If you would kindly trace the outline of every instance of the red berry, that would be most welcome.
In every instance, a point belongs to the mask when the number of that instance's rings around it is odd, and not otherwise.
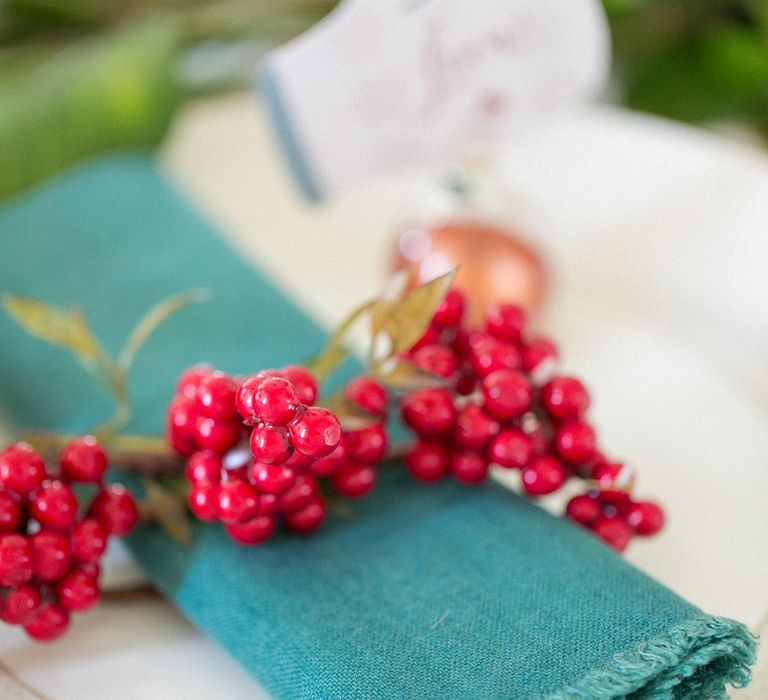
[[[567,472],[561,463],[552,456],[542,456],[537,458],[522,470],[522,482],[524,490],[531,495],[542,495],[550,493],[561,487],[567,478]]]
[[[591,478],[597,482],[597,485],[600,490],[609,490],[618,485],[620,475],[624,466],[622,463],[614,462],[600,461],[591,469]]]
[[[207,449],[222,454],[233,448],[240,440],[243,425],[238,421],[221,422],[213,418],[200,416],[196,420],[194,429],[196,445],[201,449]]]
[[[258,544],[268,539],[274,530],[276,525],[276,520],[274,515],[260,515],[244,522],[227,524],[225,529],[230,538],[239,543],[245,545],[253,545]]]
[[[344,389],[344,394],[347,399],[369,413],[379,416],[383,416],[386,412],[388,401],[388,397],[387,392],[383,385],[377,381],[368,377],[362,376],[354,379],[349,382]]]
[[[459,326],[464,312],[465,302],[463,294],[456,289],[450,289],[445,296],[437,308],[433,318],[433,323],[442,328]]]
[[[264,377],[255,388],[252,401],[253,411],[257,419],[274,426],[282,426],[286,425],[295,418],[299,405],[299,401],[296,390],[291,382],[281,377]]]
[[[655,535],[663,528],[665,521],[664,511],[655,503],[648,501],[632,503],[626,514],[627,521],[629,525],[638,535],[645,536]]]
[[[261,374],[257,374],[246,379],[241,383],[236,393],[235,400],[235,406],[237,411],[243,419],[250,421],[255,421],[256,419],[253,402],[255,392],[265,375]]]
[[[453,453],[450,458],[450,470],[455,479],[461,483],[474,485],[485,480],[488,474],[489,465],[487,460],[484,455],[471,451],[459,451]]]
[[[557,453],[566,461],[572,464],[582,463],[590,459],[596,450],[596,436],[592,427],[582,421],[573,421],[560,426],[555,434],[554,443]]]
[[[450,393],[444,389],[425,389],[411,392],[402,399],[401,407],[403,420],[417,432],[421,435],[438,435],[446,432],[452,427],[457,413]]]
[[[258,515],[271,515],[277,513],[280,507],[280,498],[278,495],[269,493],[261,493],[259,499],[259,506]]]
[[[69,624],[69,614],[67,610],[61,606],[55,603],[46,603],[41,605],[24,627],[29,636],[39,641],[51,641],[62,635],[66,630]]]
[[[101,483],[107,467],[107,455],[94,436],[84,436],[71,441],[64,449],[60,460],[63,477],[71,481]]]
[[[207,484],[218,484],[221,480],[221,474],[223,467],[223,463],[221,457],[212,451],[198,451],[191,455],[187,461],[185,469],[185,473],[187,478],[190,483],[198,485]]]
[[[294,484],[296,477],[295,472],[285,466],[265,463],[256,461],[251,468],[250,475],[251,482],[262,492],[280,494],[286,491]]]
[[[332,476],[332,482],[336,490],[342,495],[352,498],[358,498],[367,495],[375,486],[377,479],[376,471],[373,467],[363,464],[349,463]]]
[[[383,423],[378,423],[362,429],[344,432],[342,438],[346,454],[351,461],[373,464],[378,461],[385,455],[388,443],[386,430]]]
[[[559,420],[563,421],[577,418],[583,414],[588,408],[590,401],[588,393],[581,381],[572,377],[561,376],[553,379],[543,386],[541,390],[541,400],[550,415]]]
[[[0,537],[0,586],[11,587],[17,586],[27,582],[32,577],[34,569],[32,548],[28,539],[21,534],[5,534]]]
[[[469,358],[472,368],[479,377],[485,377],[491,373],[501,369],[516,370],[521,367],[521,359],[519,350],[513,345],[488,336],[483,336],[472,341]]]
[[[325,505],[322,499],[318,496],[314,496],[310,501],[300,509],[290,511],[284,515],[284,522],[286,527],[292,531],[305,534],[316,530],[323,522],[325,515]]]
[[[631,540],[632,534],[630,526],[623,520],[617,517],[611,518],[601,517],[592,525],[592,529],[601,539],[618,552],[623,552]]]
[[[516,428],[503,429],[491,442],[488,451],[488,457],[490,461],[504,468],[524,468],[534,456],[534,444],[531,438],[522,431]]]
[[[37,609],[41,602],[41,598],[37,588],[30,584],[26,584],[10,591],[5,599],[0,617],[4,621],[9,624],[14,624],[23,625],[30,619]]]
[[[595,498],[587,494],[582,494],[574,497],[569,501],[566,507],[566,515],[576,522],[586,526],[591,526],[602,514],[602,507],[599,501]]]
[[[245,521],[255,517],[259,512],[259,494],[251,485],[244,481],[236,480],[227,482],[221,485],[218,491],[217,508],[217,513],[220,520],[227,524]]]
[[[341,439],[341,428],[338,418],[330,411],[321,407],[310,407],[304,411],[289,425],[290,437],[294,448],[305,455],[316,458],[320,458],[329,455],[338,445]]]
[[[312,463],[311,468],[312,472],[317,475],[323,477],[329,477],[338,471],[349,462],[348,461],[343,443],[341,443],[332,453],[325,457],[316,460]]]
[[[71,527],[77,518],[78,506],[76,496],[70,487],[58,480],[51,480],[44,483],[31,502],[30,511],[31,516],[42,526],[54,529],[65,529]]]
[[[557,369],[559,362],[559,354],[556,346],[548,339],[540,337],[528,342],[522,349],[521,353],[523,370],[530,375],[532,380],[539,385],[550,380]]]
[[[410,448],[405,459],[407,470],[414,478],[424,482],[431,482],[436,481],[444,477],[448,470],[449,455],[445,447],[441,442],[433,441],[420,441]]]
[[[0,485],[6,490],[19,495],[26,496],[39,486],[45,477],[45,463],[41,456],[28,444],[23,442],[11,445],[0,453]]]
[[[500,427],[497,421],[484,412],[482,408],[476,404],[470,404],[458,412],[453,431],[453,439],[457,446],[467,449],[481,450],[485,447],[490,439],[498,433]]]
[[[21,509],[19,503],[14,499],[12,495],[4,491],[0,491],[0,533],[5,532],[13,532],[19,526],[21,515]]]
[[[71,553],[70,542],[63,534],[53,531],[41,530],[30,537],[33,555],[34,569],[35,576],[39,579],[45,581],[54,581],[62,577],[68,570],[70,566]]]
[[[297,474],[303,474],[309,471],[315,461],[314,458],[301,454],[300,452],[294,451],[287,461],[283,463],[283,466],[292,469]]]
[[[288,490],[283,493],[279,500],[279,507],[282,513],[287,513],[300,510],[310,503],[318,494],[317,484],[314,477],[310,476],[298,476]]]
[[[318,395],[318,384],[313,374],[307,369],[301,366],[296,365],[292,365],[281,368],[278,373],[290,382],[293,386],[301,404],[308,406],[314,405]]]
[[[86,518],[77,523],[72,530],[70,537],[71,556],[74,561],[81,564],[85,564],[97,562],[106,550],[108,533],[104,527],[96,520],[92,518]]]
[[[190,510],[196,518],[204,522],[215,522],[218,518],[219,511],[218,508],[219,486],[206,482],[202,482],[197,484],[190,490],[188,498],[188,503]]]
[[[100,596],[98,578],[81,570],[75,570],[70,573],[59,582],[56,588],[59,603],[70,612],[83,612],[93,607],[97,602]]]
[[[214,370],[212,366],[205,364],[198,364],[188,369],[181,374],[178,380],[176,389],[178,394],[193,400],[196,398],[197,390],[201,380],[213,374]]]
[[[90,506],[89,513],[94,518],[104,527],[108,534],[119,536],[127,535],[136,525],[138,521],[138,511],[136,503],[133,497],[122,484],[109,484],[96,497]]]
[[[167,433],[168,439],[174,451],[181,456],[186,456],[197,450],[197,445],[195,425],[198,417],[194,401],[188,397],[180,395],[174,398],[169,405],[167,417]]]
[[[251,434],[250,443],[251,453],[261,462],[269,464],[283,464],[291,455],[293,450],[288,431],[284,428],[271,426],[263,423],[259,423],[254,426]]]
[[[448,379],[452,378],[456,373],[458,369],[458,361],[453,351],[449,348],[438,344],[433,345],[427,345],[419,348],[411,357],[412,362],[426,372]]]
[[[520,416],[530,408],[533,398],[533,391],[530,383],[523,373],[513,370],[503,369],[493,372],[483,379],[482,388],[484,399],[484,406],[487,412],[497,419],[504,421]]]
[[[237,415],[235,400],[238,387],[233,378],[222,372],[217,371],[201,379],[198,386],[196,396],[196,406],[199,414],[220,421],[225,422],[234,420]]]
[[[486,313],[486,330],[495,337],[507,341],[515,341],[519,340],[525,327],[527,318],[525,312],[521,307],[510,304],[496,304],[489,307]]]
[[[439,344],[441,341],[441,331],[435,325],[430,325],[426,330],[422,336],[410,349],[412,353],[425,346],[430,345]]]

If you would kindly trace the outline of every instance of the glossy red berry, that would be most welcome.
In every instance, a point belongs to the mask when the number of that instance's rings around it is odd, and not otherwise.
[[[257,419],[274,426],[285,426],[295,418],[300,404],[296,391],[292,383],[283,377],[265,377],[256,386],[253,394],[252,405],[253,411]]]
[[[626,514],[626,518],[629,525],[636,534],[643,536],[650,536],[659,532],[663,528],[665,521],[664,511],[655,503],[648,501],[636,502],[631,504]]]
[[[488,457],[491,462],[505,468],[517,468],[522,469],[534,458],[534,444],[531,438],[522,431],[516,428],[509,428],[501,431],[491,442],[488,449]]]
[[[59,602],[65,609],[71,612],[83,612],[93,607],[98,601],[100,594],[97,577],[80,570],[75,570],[66,575],[56,586],[56,590]]]
[[[431,482],[439,480],[447,474],[449,462],[449,454],[443,443],[438,441],[420,441],[411,447],[406,456],[405,461],[408,472],[415,478],[424,482]]]
[[[344,432],[342,438],[346,454],[351,461],[373,464],[381,459],[386,453],[388,443],[386,430],[382,422],[361,429]]]
[[[122,536],[131,532],[138,522],[138,510],[135,500],[128,490],[120,484],[109,484],[96,497],[90,506],[89,514],[99,522],[109,534]]]
[[[221,372],[214,372],[200,380],[196,395],[196,406],[199,414],[223,422],[235,420],[236,415],[235,396],[238,388],[236,382],[229,376]]]
[[[450,393],[444,389],[425,389],[411,392],[402,399],[401,407],[403,420],[419,434],[428,436],[439,435],[448,431],[453,425],[457,413]]]
[[[338,445],[341,439],[341,428],[338,418],[330,411],[321,407],[309,407],[298,415],[296,419],[289,425],[290,437],[294,448],[303,454],[315,458],[319,458],[329,455]]]
[[[29,537],[33,553],[34,573],[37,578],[44,581],[54,581],[62,577],[68,570],[70,566],[71,556],[70,540],[59,532],[46,530],[42,530]]]
[[[276,514],[280,509],[280,496],[269,493],[261,493],[259,499],[259,506],[258,515],[269,515]]]
[[[262,492],[280,494],[285,492],[294,484],[296,477],[295,472],[289,468],[281,465],[262,463],[257,461],[252,465],[250,473],[250,481]]]
[[[236,480],[223,483],[218,489],[217,508],[217,513],[220,520],[227,524],[243,522],[257,516],[259,512],[259,494],[251,485],[244,481]]]
[[[617,517],[611,518],[605,517],[601,517],[592,525],[592,529],[601,539],[618,552],[623,552],[630,542],[632,535],[632,531],[629,525],[624,520]]]
[[[0,491],[0,533],[7,532],[13,532],[19,525],[21,517],[21,508],[19,502],[10,494],[4,491]]]
[[[191,512],[200,520],[204,522],[214,522],[218,519],[219,513],[218,503],[219,493],[219,486],[203,482],[193,486],[189,493],[188,500],[188,504]]]
[[[441,377],[447,379],[452,378],[456,373],[458,369],[458,360],[454,352],[449,348],[442,345],[437,344],[423,346],[413,353],[410,359],[416,365],[427,372]]]
[[[361,464],[349,463],[333,475],[332,480],[335,489],[342,495],[352,498],[359,498],[368,494],[375,486],[377,479],[376,471],[372,466]]]
[[[572,464],[577,464],[588,461],[593,455],[596,449],[596,435],[591,426],[581,421],[572,421],[559,427],[555,435],[554,443],[557,453],[566,461]]]
[[[300,510],[310,503],[318,494],[317,484],[315,478],[311,476],[300,476],[295,478],[292,484],[282,495],[279,500],[279,509],[284,513]]]
[[[242,424],[238,421],[222,422],[210,417],[199,416],[195,422],[194,431],[196,446],[201,449],[207,449],[222,454],[233,448],[239,442],[242,431]]]
[[[276,519],[274,515],[259,515],[244,522],[227,524],[225,529],[230,538],[239,544],[248,545],[256,545],[268,539],[274,530],[276,525]]]
[[[439,344],[441,341],[441,329],[434,325],[430,325],[419,340],[412,346],[410,350],[412,353],[423,347],[430,345]]]
[[[108,534],[106,530],[95,518],[85,518],[77,523],[72,530],[70,537],[71,556],[74,561],[80,564],[86,564],[97,562],[106,550]]]
[[[533,374],[539,383],[552,379],[551,373],[555,372],[558,365],[559,357],[557,346],[547,338],[539,337],[529,341],[522,349],[521,355],[522,359],[522,366],[525,372]]]
[[[502,369],[491,373],[483,379],[482,386],[485,410],[498,420],[505,421],[520,416],[530,409],[533,398],[532,386],[524,374],[514,370],[506,370]]]
[[[107,468],[107,455],[94,436],[84,436],[71,441],[63,450],[60,461],[63,477],[71,481],[80,482],[100,483]]]
[[[362,376],[350,381],[344,388],[344,394],[347,399],[369,413],[378,416],[382,416],[386,413],[388,401],[388,397],[387,392],[383,385],[377,381],[368,377]]]
[[[282,427],[274,427],[263,423],[255,424],[251,434],[250,443],[251,451],[258,461],[268,464],[282,464],[291,456],[293,449],[288,430]]]
[[[558,460],[550,456],[542,456],[536,458],[526,467],[522,471],[522,484],[524,489],[528,494],[537,496],[550,493],[561,487],[567,478],[567,471]]]
[[[196,398],[198,387],[203,379],[214,373],[214,369],[211,365],[205,364],[198,364],[184,371],[180,376],[177,383],[176,390],[178,394],[192,400]]]
[[[525,327],[527,318],[525,312],[521,307],[510,304],[496,304],[489,307],[486,313],[486,330],[492,335],[502,340],[509,341],[518,341],[520,338]]]
[[[187,461],[185,469],[185,473],[188,480],[193,484],[218,484],[221,480],[221,474],[223,467],[223,463],[221,457],[213,451],[198,451],[191,455]]]
[[[298,533],[307,534],[319,528],[323,522],[325,517],[325,505],[322,499],[316,495],[306,504],[301,509],[295,510],[285,513],[284,518],[285,526],[290,530]]]
[[[193,399],[183,395],[179,395],[172,400],[169,406],[167,416],[167,437],[174,451],[181,456],[186,456],[194,452],[197,448],[196,432],[195,427],[198,416]]]
[[[244,420],[254,422],[256,419],[253,402],[255,392],[264,377],[261,373],[247,378],[241,383],[236,393],[235,400],[235,406],[238,413]]]
[[[318,395],[319,390],[317,381],[312,373],[307,369],[298,365],[292,365],[281,368],[279,374],[290,382],[294,388],[300,403],[306,406],[314,405]]]
[[[67,610],[57,603],[43,603],[32,616],[30,620],[25,623],[24,628],[29,636],[39,641],[51,641],[62,635],[66,630],[69,624],[69,614]]]
[[[17,586],[27,582],[32,577],[34,570],[34,564],[32,548],[30,542],[25,536],[18,534],[5,534],[0,537],[0,586],[11,587]]]
[[[516,346],[501,341],[493,337],[484,336],[472,341],[469,358],[473,370],[480,377],[486,377],[491,373],[501,369],[516,370],[521,367],[521,360],[520,353]]]
[[[590,526],[600,518],[602,514],[602,506],[598,500],[587,494],[582,494],[574,497],[569,501],[566,507],[566,515],[576,522],[586,526]]]
[[[0,617],[6,623],[11,624],[22,625],[29,621],[40,605],[41,599],[39,591],[35,586],[29,584],[25,584],[9,591],[2,606],[2,613]]]
[[[467,449],[482,451],[491,439],[498,433],[500,428],[499,423],[489,415],[477,404],[470,404],[458,412],[453,430],[453,440],[457,446]]]
[[[325,477],[329,477],[338,471],[349,462],[342,442],[334,451],[325,457],[313,461],[311,465],[311,471],[318,476]]]
[[[40,486],[45,477],[45,464],[41,456],[28,444],[23,442],[11,445],[0,453],[0,486],[10,492],[23,496],[27,495]]]
[[[450,456],[449,465],[450,470],[455,479],[461,483],[473,485],[482,482],[487,478],[489,466],[488,462],[484,455],[471,451],[457,451]]]
[[[56,529],[66,529],[72,526],[77,518],[78,510],[77,498],[71,488],[59,480],[45,481],[30,504],[30,514],[41,526]]]
[[[433,318],[433,323],[437,326],[443,328],[458,326],[461,322],[464,311],[465,305],[464,295],[456,289],[450,289],[445,296],[437,308]]]
[[[589,406],[590,401],[588,392],[580,380],[572,377],[561,376],[553,379],[543,386],[541,390],[541,400],[548,413],[558,420],[563,421],[575,419],[584,414]]]

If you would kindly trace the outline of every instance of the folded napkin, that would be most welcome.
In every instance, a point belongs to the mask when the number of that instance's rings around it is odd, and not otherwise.
[[[635,569],[587,533],[494,484],[472,489],[449,483],[422,487],[391,467],[372,496],[331,517],[322,530],[307,538],[280,534],[263,546],[247,550],[228,541],[218,526],[195,526],[195,545],[187,549],[171,542],[156,527],[142,527],[128,543],[152,580],[199,628],[220,642],[277,698],[462,698],[725,698],[724,685],[747,683],[756,643],[742,624],[709,616]],[[0,290],[39,297],[60,305],[81,303],[108,349],[118,349],[133,322],[154,302],[180,290],[206,286],[214,296],[209,303],[182,311],[157,332],[139,356],[131,383],[135,412],[129,431],[158,434],[177,374],[191,363],[205,359],[230,372],[244,372],[306,358],[321,347],[325,333],[225,245],[211,227],[171,187],[149,157],[131,154],[95,161],[12,203],[0,215]],[[0,406],[15,424],[82,431],[107,416],[111,406],[66,354],[29,338],[6,318],[0,318]]]

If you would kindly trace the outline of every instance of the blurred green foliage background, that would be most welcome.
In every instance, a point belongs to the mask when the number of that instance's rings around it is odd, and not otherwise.
[[[179,106],[191,96],[240,87],[248,82],[253,64],[265,50],[310,27],[334,7],[334,0],[35,0],[0,0],[0,200],[87,156],[118,147],[152,147],[161,140]],[[768,0],[603,0],[612,28],[615,59],[614,95],[629,107],[699,124],[739,121],[768,139]]]

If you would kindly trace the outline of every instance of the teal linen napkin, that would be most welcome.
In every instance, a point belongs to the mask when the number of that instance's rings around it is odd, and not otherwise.
[[[152,580],[199,628],[220,642],[277,698],[414,698],[724,698],[724,683],[747,683],[756,643],[741,623],[707,615],[632,567],[588,534],[495,485],[472,489],[448,483],[427,487],[410,482],[398,468],[390,470],[374,494],[308,538],[280,534],[264,546],[249,550],[232,544],[217,526],[197,526],[193,548],[178,547],[154,527],[142,527],[128,543]],[[302,359],[321,347],[325,333],[282,295],[263,273],[252,270],[220,240],[210,225],[171,187],[149,157],[129,154],[95,161],[16,201],[0,212],[0,291],[36,296],[60,305],[81,303],[108,349],[117,350],[133,322],[156,300],[180,290],[203,286],[214,294],[210,303],[182,311],[156,334],[139,356],[131,386],[136,410],[130,431],[159,433],[178,371],[202,359],[235,373]],[[0,406],[16,424],[80,431],[105,417],[111,406],[65,353],[29,338],[6,318],[0,318]]]

